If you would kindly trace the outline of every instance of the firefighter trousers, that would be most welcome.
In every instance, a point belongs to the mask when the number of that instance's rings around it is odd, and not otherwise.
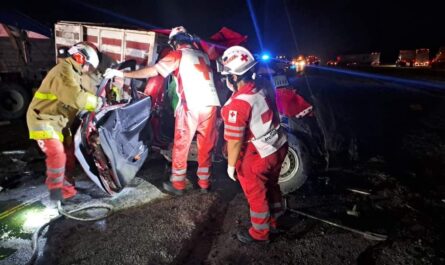
[[[67,174],[71,174],[74,170],[75,166],[74,147],[72,143],[66,143],[65,145],[57,139],[45,139],[41,140],[36,140],[40,148],[46,155],[46,173],[47,177],[45,182],[50,192],[51,199],[58,200],[67,199],[77,194],[71,178],[66,178]]]
[[[170,179],[174,188],[181,190],[185,189],[186,184],[187,160],[191,143],[196,132],[197,134],[198,162],[197,177],[198,175],[198,185],[203,189],[208,189],[210,184],[209,182],[212,159],[212,153],[217,136],[216,122],[217,118],[217,106],[212,106],[204,107],[198,110],[191,110],[186,108],[186,106],[180,106],[176,112],[175,125],[174,141],[172,153],[172,171]]]
[[[269,240],[269,233],[271,228],[276,228],[276,220],[283,212],[283,207],[282,196],[278,182],[281,166],[287,153],[288,147],[287,143],[274,153],[264,158],[260,157],[253,144],[248,143],[246,149],[242,153],[236,165],[237,176],[249,204],[250,212],[251,227],[248,232],[255,240]]]

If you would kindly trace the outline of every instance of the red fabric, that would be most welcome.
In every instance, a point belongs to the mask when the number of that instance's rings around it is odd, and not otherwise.
[[[215,60],[222,55],[227,48],[235,45],[239,45],[247,41],[248,37],[232,30],[226,27],[223,27],[216,33],[210,37],[210,41],[201,40],[200,43],[203,51],[208,54],[210,60]],[[152,31],[168,36],[172,29],[153,29]]]
[[[247,36],[234,31],[225,27],[222,28],[222,29],[210,37],[210,41],[205,41],[201,40],[200,44],[204,52],[206,52],[211,60],[215,60],[222,55],[225,50],[230,47],[235,45],[239,45],[247,41]]]
[[[208,177],[210,176],[209,170],[211,166],[211,155],[216,141],[217,133],[216,129],[217,107],[215,106],[203,108],[198,111],[185,111],[184,106],[180,106],[176,114],[174,143],[172,153],[172,173],[171,180],[173,187],[179,190],[185,189],[185,183],[187,164],[188,152],[195,133],[197,133],[198,157],[198,168],[207,168],[207,172],[201,172],[198,170],[197,174],[199,178],[198,185],[202,188],[209,188],[209,181]]]
[[[245,131],[249,124],[251,107],[245,100],[234,99],[237,95],[242,94],[253,94],[254,92],[255,84],[252,82],[244,86],[234,93],[226,104],[221,110],[221,115],[224,121],[225,126],[224,137],[225,140],[238,140],[249,139],[253,137],[253,134],[249,130]],[[238,135],[242,133],[242,136]]]
[[[70,184],[66,181],[65,175],[66,169],[73,170],[75,163],[73,151],[71,146],[67,148],[70,152],[66,154],[64,145],[57,139],[47,139],[43,140],[37,140],[39,146],[46,156],[46,159],[47,177],[45,182],[49,190],[56,189],[62,189],[63,198],[69,198],[77,194],[75,187]],[[69,162],[67,162],[67,157],[69,157]]]
[[[223,27],[216,33],[210,37],[210,40],[214,41],[220,44],[224,45],[228,47],[236,45],[238,45],[247,41],[247,36],[234,31],[226,27]]]
[[[286,116],[292,117],[297,115],[312,107],[308,102],[295,91],[295,89],[289,88],[277,88],[276,91],[276,102],[279,113]]]
[[[154,29],[151,31],[158,33],[168,36],[170,34],[171,30],[172,29]]]
[[[263,218],[259,218],[251,215],[252,226],[249,230],[250,235],[255,239],[260,240],[268,240],[270,228],[259,229],[255,229],[254,225],[276,226],[274,218],[270,215],[271,211],[269,205],[282,202],[282,195],[278,184],[278,180],[282,163],[287,153],[288,145],[286,144],[279,149],[274,153],[264,158],[261,158],[253,145],[249,143],[246,148],[242,153],[236,165],[237,176],[246,197],[248,201],[251,212],[261,213],[268,212],[270,216]]]
[[[153,107],[159,107],[162,102],[163,92],[165,79],[160,75],[158,75],[148,79],[146,86],[144,90],[144,94],[151,97]]]
[[[251,95],[255,95],[262,92],[256,90],[254,82],[249,82],[234,93],[228,102],[224,106],[221,111],[221,114],[225,125],[224,138],[227,140],[242,140],[244,139],[249,140],[255,136],[260,136],[279,125],[277,119],[274,120],[274,110],[267,98],[264,100],[256,100],[255,104],[247,102],[242,96]],[[261,110],[261,119],[252,121],[251,120],[252,112]]]
[[[156,68],[160,75],[161,75],[165,78],[166,77],[174,71],[178,69],[182,55],[182,54],[181,50],[177,50],[171,51],[157,63],[155,65]]]

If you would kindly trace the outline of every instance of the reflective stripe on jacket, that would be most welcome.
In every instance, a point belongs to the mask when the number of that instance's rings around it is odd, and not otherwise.
[[[81,65],[76,62],[71,58],[67,58],[52,68],[42,82],[35,94],[29,106],[27,114],[27,123],[29,131],[29,135],[31,139],[49,139],[53,138],[63,141],[62,129],[70,127],[78,111],[81,110],[94,111],[98,103],[98,98],[81,86],[83,77],[81,71]]]

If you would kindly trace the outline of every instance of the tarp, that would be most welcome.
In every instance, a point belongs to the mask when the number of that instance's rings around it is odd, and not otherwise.
[[[204,51],[208,54],[210,59],[214,60],[221,56],[226,49],[232,46],[237,45],[241,45],[247,41],[247,36],[234,31],[226,27],[224,27],[216,33],[210,37],[210,41],[201,41],[201,45]]]

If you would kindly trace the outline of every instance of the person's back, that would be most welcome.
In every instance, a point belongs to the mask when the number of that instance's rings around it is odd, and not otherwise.
[[[220,105],[213,79],[213,74],[210,66],[210,62],[207,55],[202,52],[202,51],[186,47],[181,49],[181,58],[179,66],[179,74],[184,91],[187,104],[187,107],[191,109],[200,109],[201,107],[212,106],[218,106]]]

